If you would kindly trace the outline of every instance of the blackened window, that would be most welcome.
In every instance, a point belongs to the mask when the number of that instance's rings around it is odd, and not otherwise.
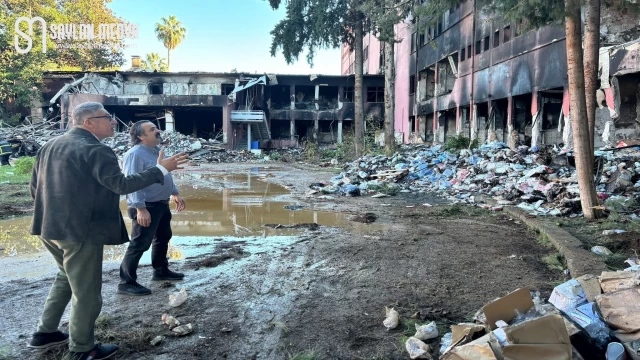
[[[409,87],[410,87],[409,91],[410,95],[414,94],[415,92],[415,76],[410,76],[410,82]]]
[[[231,93],[235,87],[235,85],[233,84],[222,84],[221,87],[221,95],[227,95],[231,94]]]
[[[343,90],[343,97],[342,102],[353,102],[354,90],[354,88],[352,87],[344,87]]]
[[[425,34],[423,33],[421,33],[419,37],[419,46],[422,47],[425,45]]]
[[[494,36],[494,42],[493,46],[494,48],[499,46],[500,42],[500,35],[499,31],[495,31]]]
[[[465,59],[465,48],[463,47],[460,51],[460,62],[464,61]]]
[[[475,45],[475,53],[476,55],[480,54],[482,49],[481,42],[482,41],[478,40]]]
[[[382,87],[368,87],[367,90],[367,102],[376,102],[380,103],[384,102],[384,88]]]
[[[368,45],[364,48],[363,53],[363,60],[365,61],[369,60],[368,59],[369,48]]]
[[[490,37],[488,36],[487,35],[484,39],[484,51],[488,51],[490,48]]]
[[[414,31],[411,36],[411,51],[412,53],[416,51],[416,34]]]
[[[510,41],[511,37],[511,29],[510,25],[508,25],[504,27],[503,32],[503,39],[504,37],[503,43],[506,43]]]
[[[472,45],[468,45],[467,51],[468,57],[469,58],[473,57],[472,56]]]

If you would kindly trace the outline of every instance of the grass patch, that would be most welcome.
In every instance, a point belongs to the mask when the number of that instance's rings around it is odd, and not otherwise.
[[[471,217],[482,216],[486,216],[491,214],[489,211],[478,207],[466,206],[467,205],[453,204],[455,205],[439,207],[438,210],[434,211],[431,215],[437,217],[457,217],[464,216]]]
[[[368,190],[372,190],[377,192],[380,193],[388,195],[393,196],[397,195],[400,191],[400,187],[394,184],[389,183],[385,182],[383,182],[379,184],[381,185],[369,185],[367,189]]]
[[[556,270],[561,272],[564,271],[565,267],[566,261],[564,257],[561,253],[554,253],[549,255],[542,258],[542,261],[546,264],[548,268],[552,270]]]
[[[444,146],[444,150],[450,152],[456,152],[465,149],[473,149],[478,147],[479,143],[477,139],[474,139],[472,142],[469,138],[462,135],[454,136],[450,138]]]
[[[15,170],[18,175],[24,175],[28,176],[31,175],[35,162],[35,157],[21,157],[17,159],[16,159],[14,163]]]
[[[31,175],[30,171],[25,174],[19,172],[18,167],[4,166],[0,166],[0,184],[29,184],[30,179]]]
[[[621,270],[626,268],[629,266],[624,262],[629,258],[627,254],[621,253],[613,253],[612,255],[606,256],[604,260],[606,265],[609,270],[614,271]]]
[[[541,246],[547,248],[553,248],[553,246],[549,238],[546,234],[542,233],[538,233],[538,235],[536,239],[536,242]]]

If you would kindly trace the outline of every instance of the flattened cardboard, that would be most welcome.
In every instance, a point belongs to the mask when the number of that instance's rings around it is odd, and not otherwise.
[[[627,289],[640,285],[640,272],[603,272],[600,277],[600,284],[602,288],[604,293],[608,293],[615,292],[620,290]]]
[[[588,302],[594,302],[596,296],[601,294],[602,290],[599,282],[596,276],[589,274],[583,275],[575,279],[580,283],[586,296]]]
[[[456,346],[455,345],[467,343],[471,341],[474,334],[480,332],[484,332],[485,328],[484,326],[470,323],[462,323],[460,324],[451,326],[452,334],[452,345]]]
[[[623,345],[624,346],[628,356],[628,359],[633,360],[640,360],[640,340],[635,340],[637,341],[628,342],[624,342]]]
[[[520,313],[526,313],[530,308],[534,306],[529,289],[527,288],[521,288],[493,302],[486,305],[483,309],[483,311],[487,320],[487,327],[488,325],[491,331],[497,328],[495,321],[502,320],[508,323],[515,318],[517,309]]]
[[[640,331],[640,288],[631,288],[615,292],[603,294],[596,297],[596,302],[602,315],[604,321],[614,329],[618,329],[620,333],[634,333]]]
[[[503,347],[502,352],[506,360],[527,360],[531,359],[560,360],[571,360],[572,356],[572,346],[562,316],[556,314],[552,314],[524,322],[520,324],[508,327],[504,329],[510,345]]]
[[[441,358],[445,360],[497,360],[495,355],[488,342],[482,345],[478,344],[468,344],[457,347],[452,350]]]

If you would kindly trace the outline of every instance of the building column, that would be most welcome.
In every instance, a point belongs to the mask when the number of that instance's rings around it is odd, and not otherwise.
[[[458,137],[461,133],[462,125],[462,120],[460,116],[460,108],[458,105],[456,108],[456,134]]]
[[[290,85],[290,96],[291,104],[290,106],[291,110],[295,110],[295,99],[296,101],[295,94],[295,85]]]
[[[248,151],[251,151],[251,140],[252,142],[251,133],[251,124],[249,123],[247,123],[247,135],[248,141],[247,147]]]
[[[477,113],[477,104],[471,104],[471,116],[470,120],[471,134],[471,140],[474,140],[478,138],[478,134]]]
[[[317,117],[318,116],[316,113],[316,118],[314,119],[313,136],[314,141],[317,142],[318,140],[319,125],[319,121]]]
[[[338,120],[337,140],[338,144],[341,144],[342,142],[342,134],[343,120]]]
[[[173,132],[175,130],[174,123],[174,119],[173,115],[172,110],[165,109],[165,131],[169,132]]]
[[[295,128],[295,121],[296,120],[292,119],[290,121],[290,140],[293,141],[295,140],[296,133]]]
[[[319,85],[315,85],[315,109],[318,110],[319,110]]]
[[[487,119],[485,123],[485,127],[487,122],[489,123],[489,130],[486,136],[485,142],[490,143],[497,139],[496,132],[496,128],[495,123],[492,122],[492,117],[493,101],[489,98],[487,102],[487,108],[488,110],[487,115]]]
[[[514,132],[513,119],[513,97],[508,95],[507,101],[508,99],[507,108],[507,143],[509,147],[515,151],[518,138],[517,133]]]
[[[433,124],[432,128],[433,134],[433,141],[437,141],[438,137],[438,120],[437,111],[434,111],[433,114]]]
[[[31,114],[30,119],[29,117],[31,123],[39,123],[43,121],[44,114],[43,113],[42,106],[43,106],[42,102],[39,98],[37,99],[32,100],[30,110]]]
[[[538,108],[538,91],[534,90],[532,93],[532,97],[531,110],[533,127],[532,128],[532,133],[531,148],[539,147],[540,143],[542,126],[542,122],[541,109]]]

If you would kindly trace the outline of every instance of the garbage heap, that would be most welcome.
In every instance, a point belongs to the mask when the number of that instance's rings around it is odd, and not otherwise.
[[[629,259],[629,263],[634,265],[621,272],[603,272],[600,276],[586,275],[568,281],[556,287],[547,302],[542,301],[539,293],[533,293],[527,288],[519,289],[486,305],[477,312],[472,323],[462,323],[451,327],[451,331],[440,338],[437,330],[427,332],[429,325],[416,325],[416,335],[407,339],[406,348],[412,359],[433,359],[437,357],[444,360],[492,360],[511,359],[516,360],[545,359],[562,360],[591,359],[640,360],[640,267],[635,259]],[[397,311],[387,309],[387,317],[383,323],[388,329],[399,322]]]
[[[245,162],[258,160],[253,154],[245,150],[239,151],[226,150],[219,140],[209,140],[186,135],[176,132],[162,132],[163,141],[162,145],[166,156],[171,156],[183,151],[189,154],[192,161],[223,163],[232,162]],[[48,141],[65,133],[68,129],[60,129],[59,119],[31,124],[29,123],[14,127],[8,127],[0,128],[0,140],[5,140],[12,144],[14,157],[27,156],[35,156],[38,150]],[[118,156],[122,156],[130,147],[130,137],[128,132],[116,132],[114,137],[106,138],[103,142],[111,147]]]
[[[564,151],[553,145],[532,153],[526,145],[513,150],[503,143],[495,142],[475,149],[465,149],[454,152],[445,151],[442,146],[412,145],[403,146],[394,156],[368,155],[345,165],[341,174],[331,179],[331,183],[312,188],[325,194],[359,195],[390,194],[402,192],[437,194],[454,202],[475,203],[477,193],[492,197],[501,205],[516,205],[534,215],[575,216],[581,215],[577,178],[573,153]],[[638,147],[595,152],[595,165],[597,175],[597,189],[600,199],[605,200],[614,195],[640,192],[640,154]]]

